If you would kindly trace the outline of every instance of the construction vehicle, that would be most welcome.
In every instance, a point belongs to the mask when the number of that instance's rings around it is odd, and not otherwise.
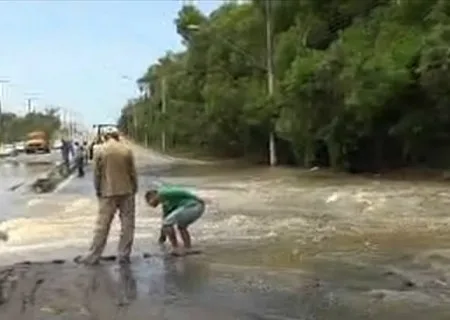
[[[32,131],[34,132],[30,132],[27,136],[27,140],[25,143],[25,153],[29,154],[36,153],[49,153],[51,152],[51,148],[49,138],[47,134],[43,131]]]
[[[97,124],[93,125],[93,130],[94,128],[95,132],[90,143],[89,144],[88,149],[89,159],[93,160],[94,152],[94,145],[98,144],[98,142],[102,140],[106,129],[110,127],[116,127],[116,125],[112,124]]]
[[[105,129],[107,129],[109,127],[116,127],[116,125],[112,124],[97,124],[93,125],[93,128],[96,129],[96,138],[101,138],[103,136],[104,130]]]

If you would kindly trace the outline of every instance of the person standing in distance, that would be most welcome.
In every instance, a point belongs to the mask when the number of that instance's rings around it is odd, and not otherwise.
[[[97,264],[105,248],[112,221],[117,210],[118,211],[121,224],[121,229],[118,247],[118,257],[119,263],[129,263],[134,239],[135,219],[135,197],[138,188],[138,184],[134,156],[131,149],[121,142],[119,132],[115,128],[110,130],[105,134],[106,141],[102,147],[102,151],[98,153],[94,157],[94,184],[99,205],[99,209],[92,244],[88,254],[84,257],[77,258],[76,261],[86,264]]]
[[[75,162],[78,173],[78,177],[84,177],[85,173],[84,171],[85,159],[85,150],[83,145],[78,142],[75,142],[75,148],[76,146],[75,155]]]
[[[90,156],[90,160],[93,160],[96,156],[96,154],[100,152],[103,145],[103,141],[102,137],[97,137],[93,143],[92,143]]]

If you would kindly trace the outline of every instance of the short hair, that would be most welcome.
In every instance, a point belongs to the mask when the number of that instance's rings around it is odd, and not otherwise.
[[[120,136],[119,133],[114,131],[114,132],[109,133],[108,135],[112,138],[118,141],[120,140]]]
[[[158,190],[156,189],[151,189],[147,191],[146,190],[145,196],[144,196],[146,200],[148,200],[152,197],[158,194]]]

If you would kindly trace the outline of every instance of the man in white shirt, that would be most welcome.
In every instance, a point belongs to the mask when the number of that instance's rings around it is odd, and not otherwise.
[[[99,137],[94,143],[92,150],[93,156],[92,154],[92,159],[95,159],[96,155],[100,152],[103,144],[103,142],[102,138]]]

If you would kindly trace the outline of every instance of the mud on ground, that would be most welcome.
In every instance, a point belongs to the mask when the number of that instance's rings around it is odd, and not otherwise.
[[[158,255],[148,258],[134,257],[132,264],[122,266],[106,261],[98,266],[88,267],[61,260],[38,263],[20,263],[0,269],[0,319],[29,320],[85,320],[196,319],[200,320],[219,319],[227,320],[236,319],[248,320],[291,319],[409,319],[449,319],[450,313],[445,301],[437,295],[430,297],[416,289],[416,284],[403,278],[392,271],[379,276],[393,278],[389,289],[373,289],[354,279],[353,283],[323,281],[312,275],[297,271],[268,270],[238,266],[208,264],[201,259],[191,257],[177,258]]]

